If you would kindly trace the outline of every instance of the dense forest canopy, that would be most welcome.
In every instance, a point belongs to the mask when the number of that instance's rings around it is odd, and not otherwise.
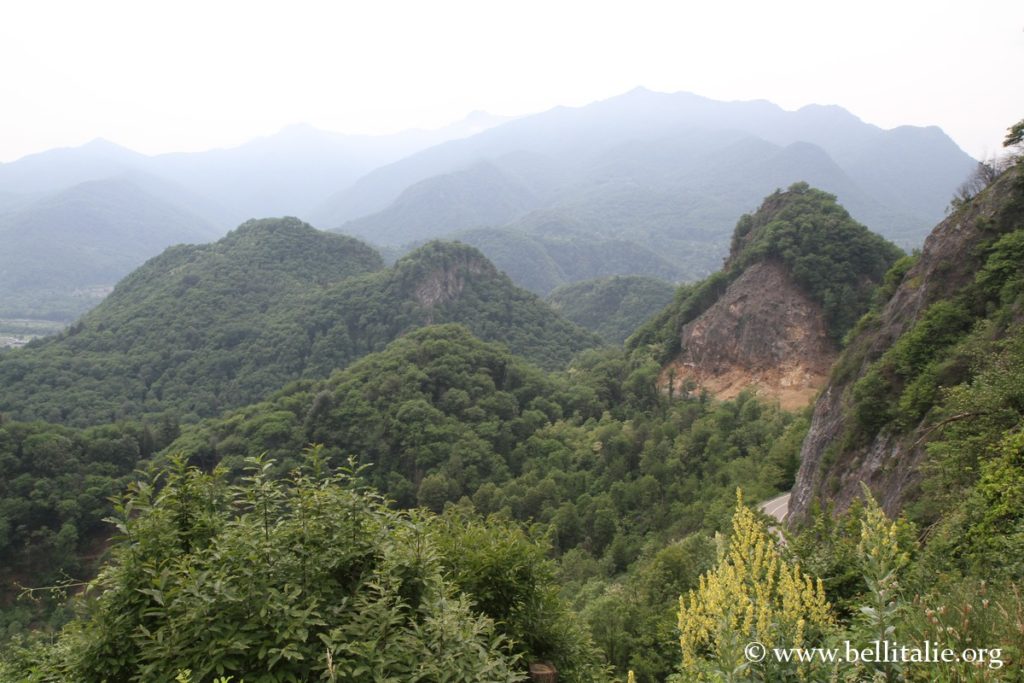
[[[547,299],[553,308],[571,321],[596,332],[610,342],[620,345],[645,321],[668,305],[673,299],[675,287],[663,280],[639,276],[615,276],[561,286],[552,292]]]
[[[304,463],[301,452],[310,441],[324,444],[317,452],[326,464],[344,464],[350,454],[369,466],[360,475],[403,507],[419,506],[438,511],[453,506],[537,526],[562,564],[563,579],[607,601],[620,600],[615,578],[636,563],[660,572],[675,585],[688,585],[708,562],[710,549],[695,536],[677,549],[660,552],[666,542],[720,526],[728,519],[730,491],[738,484],[764,498],[785,487],[794,472],[798,437],[806,423],[747,396],[726,405],[703,400],[671,405],[653,389],[656,366],[613,350],[584,353],[566,375],[548,374],[514,356],[500,346],[475,340],[464,326],[443,325],[417,330],[326,380],[297,382],[268,401],[186,429],[164,453],[185,453],[206,469],[217,467],[232,481],[244,479],[249,454],[263,452],[275,460],[267,475],[281,476]],[[659,601],[665,588],[651,587],[643,605],[615,604],[628,611],[640,630],[625,640],[622,632],[595,634],[603,648],[618,640],[613,663],[653,672],[671,671],[675,658],[671,642],[660,637],[673,621],[671,604]],[[17,549],[23,556],[67,561],[43,543],[50,521],[65,504],[58,495],[38,508],[37,515],[12,518],[12,524],[27,530]],[[82,518],[78,549],[106,511],[98,508]],[[33,472],[39,487],[59,483],[56,473]],[[104,466],[83,456],[83,468],[97,472]],[[687,547],[700,551],[700,558],[684,559]],[[123,470],[111,469],[111,476],[123,485]],[[587,612],[590,623],[600,622],[599,612]],[[70,555],[68,574],[78,568]],[[494,534],[490,521],[481,533]]]

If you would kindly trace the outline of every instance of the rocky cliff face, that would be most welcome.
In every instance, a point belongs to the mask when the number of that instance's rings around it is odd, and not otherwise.
[[[457,262],[447,264],[443,267],[435,270],[424,277],[414,289],[413,296],[418,303],[428,309],[457,299],[464,289],[466,278],[484,274],[497,275],[492,265],[481,258],[475,258],[471,255],[460,258]]]
[[[630,346],[652,345],[664,362],[660,383],[665,392],[678,396],[695,386],[725,400],[750,387],[764,398],[776,400],[787,410],[807,406],[827,380],[829,370],[838,353],[838,341],[869,306],[875,287],[902,251],[853,220],[833,196],[810,187],[802,182],[768,196],[756,212],[740,218],[733,235],[730,253],[721,271],[698,284],[681,287],[673,303],[629,339]]]
[[[732,398],[745,389],[753,389],[765,397],[778,400],[784,409],[792,409],[807,406],[827,380],[828,370],[838,353],[827,332],[821,306],[799,287],[782,264],[774,259],[752,264],[730,285],[722,296],[700,316],[683,326],[680,334],[682,351],[663,371],[661,381],[666,390],[677,395],[690,380],[719,398]]]
[[[796,523],[805,518],[815,500],[834,503],[838,511],[846,508],[858,494],[863,480],[889,514],[897,513],[916,494],[921,478],[920,464],[927,457],[925,446],[937,422],[927,415],[909,423],[892,420],[865,441],[847,438],[856,425],[855,404],[854,387],[895,343],[921,321],[932,304],[958,296],[973,283],[985,258],[985,245],[991,243],[1018,219],[1007,216],[1007,207],[1019,202],[1024,180],[1019,166],[1003,175],[994,185],[938,225],[927,239],[918,260],[903,275],[888,301],[876,314],[862,324],[839,359],[830,381],[815,404],[810,430],[802,447],[801,464],[791,498],[789,519]],[[984,317],[984,303],[974,305],[983,309],[979,317]]]

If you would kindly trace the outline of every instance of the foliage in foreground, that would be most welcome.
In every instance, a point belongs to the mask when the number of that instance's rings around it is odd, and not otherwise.
[[[931,642],[933,650],[948,648],[957,654],[956,662],[882,662],[839,665],[835,673],[840,681],[882,680],[957,683],[965,681],[1024,681],[1024,671],[1019,664],[1024,656],[1024,599],[1017,581],[985,571],[974,575],[959,573],[955,568],[957,557],[935,558],[949,549],[933,534],[922,547],[916,527],[904,517],[893,520],[887,517],[870,494],[837,518],[831,510],[818,510],[809,525],[788,540],[784,555],[821,578],[831,603],[836,607],[836,628],[826,640],[828,646],[843,649],[847,641],[856,647],[867,647],[877,640],[918,648]],[[967,648],[988,650],[985,662],[965,661],[958,656]],[[1015,562],[1014,553],[1000,554],[1002,561]]]
[[[351,470],[325,475],[318,450],[313,449],[303,471],[286,480],[268,478],[273,463],[253,458],[243,483],[229,486],[219,471],[208,476],[176,459],[171,469],[150,482],[139,482],[116,508],[115,521],[120,533],[111,561],[91,587],[99,594],[83,602],[83,610],[52,646],[16,649],[0,672],[0,680],[61,681],[172,681],[180,671],[189,670],[196,681],[229,674],[253,683],[315,680],[518,681],[525,662],[543,653],[559,663],[574,681],[600,680],[603,672],[585,638],[553,597],[542,558],[545,550],[511,528],[480,546],[484,559],[504,558],[508,563],[490,571],[491,582],[472,586],[465,576],[479,576],[472,557],[444,555],[461,551],[468,540],[481,541],[480,534],[455,519],[439,520],[428,513],[394,511],[376,493],[361,486]],[[537,619],[542,608],[560,642],[524,632]],[[526,574],[516,562],[519,550],[541,563]],[[513,597],[507,602],[490,600],[482,589]],[[566,641],[575,644],[570,653],[560,649]],[[499,629],[489,612],[504,620]]]
[[[1023,681],[1021,636],[1024,622],[1024,601],[1016,584],[1003,582],[995,586],[967,577],[928,574],[926,581],[915,575],[922,558],[914,541],[915,529],[904,519],[890,520],[865,487],[863,501],[828,527],[830,511],[820,512],[813,525],[780,546],[778,540],[740,500],[733,517],[733,533],[726,543],[720,539],[719,562],[700,578],[699,586],[679,601],[678,619],[682,660],[681,674],[669,679],[680,683],[696,681],[943,681]],[[885,657],[883,661],[846,661],[847,644],[856,649],[872,648],[876,641],[893,647],[948,649],[956,656],[946,662]],[[836,611],[826,599],[825,586],[833,586],[847,608]],[[808,657],[779,658],[776,653],[802,647]],[[976,653],[984,647],[987,653],[972,661],[961,656],[967,648]],[[753,642],[766,649],[753,651],[756,661],[748,660],[746,647]],[[820,555],[834,551],[840,559],[823,564]],[[806,565],[824,570],[817,580],[803,569]],[[833,536],[827,542],[821,532],[829,527]],[[830,650],[834,657],[820,656]]]
[[[822,582],[803,573],[798,565],[791,565],[783,559],[777,547],[778,541],[743,503],[739,493],[732,523],[732,534],[727,546],[720,548],[718,565],[700,578],[699,587],[680,599],[678,625],[683,656],[682,672],[690,680],[712,678],[723,672],[748,672],[752,664],[744,654],[747,643],[756,642],[766,647],[804,647],[820,642],[833,623],[831,608],[826,599]],[[779,663],[767,658],[760,673],[773,677],[781,673],[775,669],[782,667],[791,676],[806,676],[811,668],[805,663]]]

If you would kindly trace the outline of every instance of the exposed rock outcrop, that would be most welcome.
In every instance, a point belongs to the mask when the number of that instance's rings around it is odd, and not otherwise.
[[[890,266],[903,252],[852,219],[834,196],[798,183],[769,195],[755,213],[743,216],[736,225],[729,255],[721,271],[702,282],[682,288],[673,303],[628,341],[633,346],[648,344],[660,348],[664,364],[659,383],[668,394],[680,395],[695,388],[729,400],[745,389],[753,389],[764,398],[778,401],[786,410],[808,406],[826,381],[843,335],[868,308],[875,288]]]
[[[425,276],[415,288],[413,296],[418,303],[427,308],[431,308],[448,302],[457,299],[463,290],[467,275],[496,274],[495,270],[491,264],[482,258],[476,258],[469,256],[437,269]]]
[[[719,398],[733,398],[743,390],[752,388],[763,396],[778,400],[784,409],[792,409],[807,406],[827,380],[828,371],[837,354],[836,346],[829,337],[820,305],[798,286],[782,264],[774,259],[750,265],[709,309],[681,329],[682,352],[662,372],[662,385],[675,395],[690,380]]]

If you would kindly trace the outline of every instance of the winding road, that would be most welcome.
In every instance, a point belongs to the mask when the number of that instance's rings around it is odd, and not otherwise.
[[[780,523],[784,522],[788,514],[788,509],[791,493],[787,493],[764,502],[759,505],[760,510]]]

